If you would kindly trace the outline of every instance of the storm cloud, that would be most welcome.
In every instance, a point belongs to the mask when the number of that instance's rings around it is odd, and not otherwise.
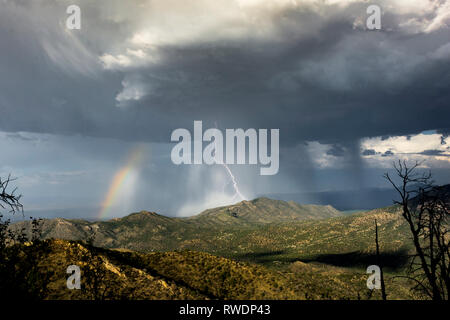
[[[336,183],[316,185],[321,178],[312,170],[316,167],[332,169],[347,167],[356,187],[364,186],[362,155],[370,161],[398,153],[371,146],[361,150],[361,141],[372,137],[416,135],[426,130],[435,130],[444,145],[448,136],[450,113],[450,0],[374,1],[382,8],[381,30],[367,30],[366,25],[368,2],[361,0],[338,1],[254,0],[214,1],[206,0],[177,1],[173,0],[92,1],[70,0],[0,0],[0,23],[0,131],[9,133],[3,137],[26,143],[40,143],[26,140],[62,136],[87,138],[82,152],[87,157],[108,159],[120,157],[122,146],[130,143],[169,144],[171,132],[177,128],[192,128],[193,120],[202,120],[205,127],[280,129],[281,158],[280,175],[269,180],[253,176],[254,167],[247,170],[235,168],[248,195],[264,192],[286,192],[291,188],[336,188]],[[165,161],[157,162],[160,170],[142,169],[162,184],[158,199],[169,189],[182,198],[186,187],[174,190],[175,181],[184,175],[203,181],[198,192],[190,190],[193,203],[204,201],[203,192],[211,183],[211,173],[183,173],[168,162],[166,146],[160,150]],[[81,8],[82,30],[68,30],[66,8],[74,3]],[[104,155],[97,155],[91,139],[113,139],[115,147],[103,147]],[[441,149],[431,154],[421,154],[432,156],[443,155]],[[266,189],[256,190],[254,185],[265,185]],[[1,171],[5,172],[12,166],[8,163]],[[301,181],[301,187],[291,180]]]
[[[284,133],[280,143],[294,144],[304,140],[335,141],[372,136],[407,134],[448,127],[449,112],[450,52],[448,21],[449,5],[447,1],[417,1],[406,4],[401,1],[379,1],[382,11],[382,31],[365,30],[367,4],[362,1],[274,1],[272,5],[264,5],[262,1],[231,1],[224,3],[208,1],[112,1],[91,3],[87,1],[41,1],[3,1],[0,16],[0,32],[2,51],[0,66],[3,75],[0,81],[2,114],[0,128],[6,131],[24,131],[87,135],[137,140],[166,142],[173,128],[190,126],[193,120],[216,122],[222,127],[277,127]],[[66,30],[66,6],[74,3],[80,6],[82,14],[82,30]]]

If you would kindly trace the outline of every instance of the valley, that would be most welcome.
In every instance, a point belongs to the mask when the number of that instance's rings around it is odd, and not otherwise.
[[[88,250],[100,250],[100,255],[118,270],[130,268],[145,278],[146,270],[152,270],[157,276],[183,288],[183,295],[173,292],[170,298],[179,299],[217,299],[264,299],[376,299],[378,294],[367,289],[365,268],[376,263],[374,235],[374,220],[378,221],[382,263],[385,267],[387,287],[391,298],[410,299],[411,295],[408,282],[395,278],[402,273],[407,260],[406,255],[411,249],[406,226],[401,218],[399,208],[394,206],[347,215],[329,206],[306,205],[265,198],[259,198],[251,201],[243,201],[234,205],[210,209],[190,218],[171,218],[152,212],[142,211],[117,219],[93,222],[82,220],[51,219],[42,221],[42,239],[49,241],[60,251],[62,247],[77,243]],[[31,225],[28,221],[12,224],[11,228],[31,233]],[[131,276],[120,277],[129,284],[121,286],[139,286]],[[93,249],[82,240],[93,239]],[[142,291],[140,298],[146,299],[146,290]],[[51,261],[55,258],[50,255],[43,259]],[[58,260],[65,260],[60,252]],[[161,293],[158,299],[166,297]]]

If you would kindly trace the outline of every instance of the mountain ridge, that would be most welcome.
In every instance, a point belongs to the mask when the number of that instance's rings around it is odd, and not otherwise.
[[[78,219],[59,217],[42,220],[50,220],[61,223],[64,221],[95,224],[107,222],[117,222],[129,220],[130,221],[138,219],[139,220],[144,217],[151,217],[160,221],[174,221],[183,222],[199,221],[206,218],[215,218],[216,215],[222,215],[223,211],[231,212],[247,210],[246,217],[242,222],[253,223],[269,223],[291,221],[290,219],[299,220],[335,217],[343,215],[340,211],[329,205],[303,204],[299,204],[293,201],[276,200],[265,197],[260,197],[252,200],[244,200],[234,204],[216,207],[204,210],[197,214],[186,217],[175,217],[169,216],[152,211],[144,210],[134,212],[122,217],[105,220]],[[284,216],[279,214],[274,218],[266,217],[263,219],[251,219],[250,214],[253,212],[248,212],[249,207],[253,207],[254,210],[264,210],[267,216],[273,216],[273,212],[267,212],[270,210],[266,207],[271,204],[281,205],[281,209],[290,209],[289,216]],[[18,221],[13,224],[28,223],[28,221]],[[214,219],[215,221],[220,223],[220,219]]]
[[[168,247],[175,249],[180,242],[194,240],[199,232],[213,236],[214,234],[230,228],[236,229],[251,228],[269,224],[278,224],[323,219],[341,216],[344,214],[330,206],[306,205],[265,198],[257,198],[249,201],[245,200],[232,205],[219,207],[206,210],[197,215],[189,217],[169,217],[153,212],[144,210],[130,214],[121,218],[116,218],[105,221],[94,221],[58,218],[42,220],[42,235],[43,239],[56,238],[70,240],[81,240],[90,238],[95,234],[96,242],[105,247],[120,247],[159,250],[163,250]],[[24,221],[12,224],[12,229],[20,229],[25,228],[26,232],[31,233],[31,221]]]
[[[344,214],[329,205],[324,206],[322,205],[300,204],[293,201],[285,202],[287,201],[270,199],[266,197],[260,197],[252,200],[244,200],[232,205],[223,206],[205,210],[198,214],[187,218],[193,221],[198,221],[204,219],[208,219],[207,223],[227,224],[229,225],[235,222],[246,224],[258,224],[275,223],[296,221],[336,217]]]
[[[245,223],[202,223],[209,220],[209,215],[201,215],[200,220],[184,218],[171,218],[145,211],[131,214],[123,218],[96,222],[65,220],[65,219],[44,220],[42,238],[46,239],[57,238],[67,240],[81,240],[94,239],[93,245],[105,248],[131,250],[141,252],[162,252],[178,250],[191,250],[209,253],[228,258],[260,264],[276,268],[284,268],[297,261],[331,261],[331,263],[344,263],[349,259],[346,255],[356,260],[373,259],[374,241],[374,224],[376,219],[379,226],[379,235],[382,249],[394,257],[393,267],[402,266],[402,254],[411,249],[409,238],[408,228],[401,216],[401,209],[398,205],[385,208],[322,219],[301,219],[294,221],[271,223],[246,223],[227,214],[226,207],[218,207],[219,216],[214,216],[214,212],[210,212],[213,218],[219,219],[226,215],[226,219],[234,219]],[[31,232],[31,223],[11,225],[18,229],[27,226],[27,232]],[[297,206],[284,202],[274,202],[286,206]],[[243,209],[253,204],[249,202],[243,202]],[[254,201],[259,205],[268,200],[263,199]]]

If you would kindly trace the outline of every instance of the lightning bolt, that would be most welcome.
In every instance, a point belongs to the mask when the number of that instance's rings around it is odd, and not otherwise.
[[[239,190],[236,178],[235,178],[230,169],[227,165],[223,163],[222,165],[226,170],[231,179],[233,185],[234,191],[235,189],[235,194],[233,197],[233,199],[235,199],[237,195],[240,199],[241,200],[246,200],[246,198]],[[217,164],[217,161],[216,162]]]
[[[237,181],[230,168],[224,163],[220,163],[225,169],[232,183],[235,193],[232,199],[239,198],[242,202],[242,200],[246,200],[246,197],[240,192]],[[216,157],[216,151],[217,149],[216,140],[214,140],[214,147],[215,145],[214,153],[214,157],[216,164],[219,164]],[[226,185],[230,182],[228,182],[224,185],[223,190],[225,190]],[[217,123],[215,123],[216,128],[217,130]]]

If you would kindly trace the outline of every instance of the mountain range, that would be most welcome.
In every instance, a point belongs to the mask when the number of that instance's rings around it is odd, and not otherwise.
[[[60,239],[48,240],[52,249],[42,255],[41,263],[63,277],[62,265],[69,263],[66,250],[75,243],[82,248],[101,257],[101,269],[109,270],[112,284],[127,279],[116,291],[127,296],[127,289],[139,287],[138,298],[173,299],[207,299],[211,298],[228,299],[253,298],[292,299],[356,299],[370,294],[365,286],[365,267],[376,263],[374,233],[376,220],[378,225],[382,263],[385,267],[387,283],[392,298],[412,298],[408,283],[393,280],[397,274],[401,273],[407,261],[407,255],[411,248],[408,229],[401,216],[401,208],[394,206],[350,214],[339,211],[328,205],[301,205],[292,201],[273,200],[264,197],[227,206],[210,209],[192,217],[180,218],[167,217],[153,212],[143,211],[106,221],[92,221],[60,218],[43,220],[41,226],[43,239]],[[49,297],[56,298],[84,298],[68,296],[58,278],[51,283],[56,288]],[[10,228],[30,234],[32,226],[29,220],[12,224]],[[142,283],[148,283],[154,292],[147,291]],[[93,243],[78,242],[89,238],[93,239]]]
[[[258,198],[251,201],[242,201],[236,204],[207,210],[195,216],[184,218],[167,217],[153,212],[143,211],[106,221],[90,221],[58,218],[42,220],[42,239],[82,240],[94,237],[94,245],[105,248],[119,248],[146,252],[180,250],[186,249],[207,252],[230,258],[259,263],[272,264],[274,260],[281,264],[304,259],[311,259],[323,253],[332,254],[373,251],[374,247],[373,237],[375,218],[380,226],[380,237],[383,242],[382,246],[390,251],[400,251],[406,249],[408,231],[395,206],[347,215],[330,206],[310,205],[301,205],[291,201],[287,202],[265,198]],[[27,221],[13,224],[13,229],[24,229],[27,233],[31,233],[31,223]]]
[[[42,220],[42,235],[44,239],[53,238],[71,240],[79,240],[86,239],[95,234],[97,244],[103,247],[125,247],[135,249],[148,249],[160,250],[164,247],[176,248],[180,245],[179,241],[191,239],[195,234],[216,232],[221,230],[232,229],[241,230],[271,224],[289,223],[338,217],[343,216],[341,212],[330,206],[310,205],[301,205],[291,201],[272,200],[267,198],[258,198],[251,201],[242,201],[236,204],[206,210],[197,215],[185,218],[167,217],[154,212],[142,211],[121,218],[117,218],[106,221],[93,221],[58,218]],[[26,232],[31,232],[31,221],[23,221],[14,224],[12,228],[25,228]],[[127,242],[135,240],[135,245]]]

